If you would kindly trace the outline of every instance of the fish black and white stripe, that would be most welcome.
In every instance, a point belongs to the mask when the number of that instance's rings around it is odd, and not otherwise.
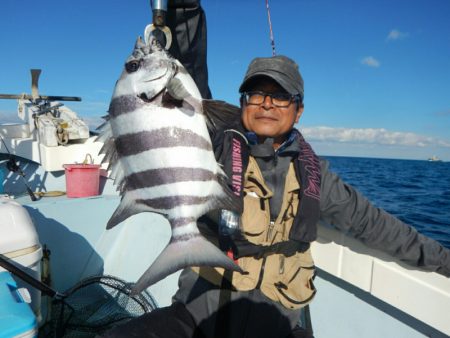
[[[209,151],[213,150],[212,149],[210,141],[188,129],[184,129],[175,127],[167,127],[154,130],[137,132],[137,133],[122,135],[115,139],[115,145],[120,156],[126,156],[133,155],[144,152],[144,151],[153,149],[171,147],[175,147],[180,145],[180,139],[191,147],[195,147]],[[168,137],[169,134],[172,137]]]
[[[237,265],[200,234],[196,222],[199,217],[214,209],[238,210],[240,206],[239,202],[226,184],[225,176],[215,159],[203,112],[200,94],[195,84],[182,65],[159,46],[155,39],[150,39],[148,46],[138,39],[134,51],[127,61],[125,68],[115,87],[108,114],[108,120],[99,138],[105,141],[106,159],[113,161],[110,165],[121,193],[121,202],[107,224],[107,228],[111,228],[134,214],[142,212],[155,212],[164,215],[171,225],[172,237],[167,246],[136,284],[133,292],[138,292],[183,267],[208,265],[241,271]]]
[[[148,188],[167,184],[185,182],[190,185],[193,181],[198,182],[205,182],[209,185],[211,180],[215,180],[216,176],[213,172],[202,168],[182,167],[177,167],[173,168],[166,168],[152,169],[129,175],[126,182],[127,190],[133,190],[141,188]]]
[[[110,104],[108,112],[111,118],[115,118],[119,116],[134,112],[135,111],[144,107],[146,103],[141,99],[133,95],[123,95],[118,97],[113,98]]]

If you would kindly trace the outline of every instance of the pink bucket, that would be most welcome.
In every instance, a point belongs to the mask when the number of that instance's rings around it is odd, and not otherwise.
[[[89,164],[66,164],[62,166],[65,168],[66,186],[66,193],[67,197],[84,197],[95,196],[99,194],[99,190],[100,170],[101,165]]]

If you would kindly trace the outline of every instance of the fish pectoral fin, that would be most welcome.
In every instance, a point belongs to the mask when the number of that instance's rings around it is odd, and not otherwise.
[[[191,266],[204,266],[221,267],[228,270],[243,272],[241,268],[229,258],[218,248],[199,234],[186,240],[181,239],[177,241],[172,238],[170,242],[152,264],[139,279],[133,288],[131,294],[136,295],[150,286],[163,279],[169,275],[181,269]]]
[[[174,76],[169,82],[166,87],[168,95],[173,98],[174,101],[179,101],[185,104],[187,104],[189,109],[184,109],[183,112],[186,112],[190,116],[194,115],[196,111],[197,112],[202,112],[202,101],[194,97],[188,92],[180,79]]]
[[[151,85],[147,86],[147,90],[139,95],[138,95],[142,100],[146,102],[150,102],[162,93],[163,93],[172,80],[176,70],[176,66],[172,63],[166,62],[165,63],[156,67],[149,69],[147,69],[147,73],[145,77],[145,82],[151,83]]]
[[[175,77],[171,79],[167,85],[167,90],[170,95],[176,100],[182,101],[183,100],[189,96],[191,96],[191,94],[187,91],[183,85],[182,81],[176,77]]]

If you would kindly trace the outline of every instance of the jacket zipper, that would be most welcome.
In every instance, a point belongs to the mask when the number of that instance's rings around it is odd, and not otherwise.
[[[256,287],[258,289],[259,289],[262,283],[263,278],[264,274],[266,259],[266,257],[263,257],[260,272],[258,277],[258,281]],[[272,221],[270,221],[269,226],[266,237],[266,242],[269,242],[269,238],[271,237],[275,223]],[[267,214],[268,212],[269,214],[268,216],[270,220],[270,212],[269,210],[266,210]]]

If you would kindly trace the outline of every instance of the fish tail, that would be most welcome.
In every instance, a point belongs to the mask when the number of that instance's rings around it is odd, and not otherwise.
[[[172,239],[171,241],[156,259],[153,263],[139,279],[132,290],[132,295],[136,295],[148,287],[163,279],[167,276],[181,269],[191,266],[208,266],[221,267],[228,270],[243,272],[243,270],[214,245],[203,237],[199,232],[186,240],[180,239],[176,240]]]

